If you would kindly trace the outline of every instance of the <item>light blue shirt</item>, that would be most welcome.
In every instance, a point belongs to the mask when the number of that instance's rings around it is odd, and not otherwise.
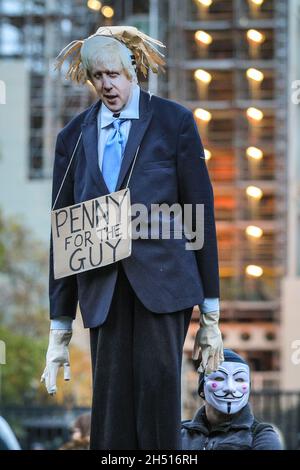
[[[107,127],[117,118],[113,117],[114,113],[107,108],[103,102],[97,114],[98,140],[98,155],[99,167],[102,171],[103,155],[105,146],[108,139],[112,130],[111,127]],[[124,146],[126,145],[128,138],[129,133],[131,126],[131,119],[139,119],[139,109],[140,87],[136,84],[132,85],[131,95],[125,107],[121,110],[120,115],[118,119],[128,119],[122,125],[122,133],[125,139]]]
[[[199,306],[201,313],[204,313],[202,314],[218,311],[218,313],[220,308],[219,303],[219,298],[205,298],[201,304]]]

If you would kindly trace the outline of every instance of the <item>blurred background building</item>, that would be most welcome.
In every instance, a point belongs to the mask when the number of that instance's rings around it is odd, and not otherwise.
[[[170,29],[168,51],[170,60],[169,75],[169,96],[182,102],[193,111],[206,150],[207,164],[213,182],[220,258],[222,329],[225,345],[241,352],[253,367],[253,389],[280,388],[280,320],[281,280],[286,271],[287,247],[287,113],[288,1],[247,1],[200,1],[170,2]]]
[[[157,78],[151,73],[148,81],[141,84],[153,92],[181,103],[193,111],[205,149],[208,169],[213,183],[220,258],[222,328],[225,346],[234,348],[246,357],[253,369],[253,386],[254,390],[271,389],[300,390],[300,327],[299,311],[300,299],[300,220],[299,107],[295,80],[300,79],[300,56],[298,52],[300,37],[300,0],[122,0],[118,1],[42,0],[0,0],[0,78],[6,85],[6,105],[0,105],[1,128],[0,145],[0,185],[1,205],[4,212],[20,215],[42,240],[48,243],[51,175],[56,134],[66,122],[96,99],[91,88],[73,85],[53,70],[54,58],[60,49],[74,39],[87,37],[100,25],[124,23],[135,26],[166,43],[167,73]],[[194,391],[197,375],[191,360],[191,348],[198,323],[196,310],[185,346],[184,379],[187,402]]]

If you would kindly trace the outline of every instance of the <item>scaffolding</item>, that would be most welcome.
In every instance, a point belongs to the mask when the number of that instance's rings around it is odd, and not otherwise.
[[[60,50],[72,40],[88,36],[101,21],[100,16],[88,9],[86,3],[79,0],[66,0],[62,2],[55,0],[16,0],[12,1],[0,0],[0,60],[20,59],[25,61],[29,74],[30,82],[29,98],[30,102],[29,129],[29,141],[28,178],[32,179],[49,178],[52,172],[55,140],[58,132],[67,122],[91,103],[93,97],[87,87],[75,85],[65,80],[63,74],[54,71],[54,60]],[[14,38],[13,46],[7,42],[10,37]]]
[[[286,89],[287,51],[287,18],[288,2],[277,0],[264,0],[260,6],[250,0],[214,0],[209,7],[199,0],[169,1],[168,62],[169,87],[167,96],[182,103],[193,111],[206,152],[208,169],[213,183],[214,190],[220,262],[222,326],[225,345],[236,348],[246,356],[256,372],[257,382],[263,388],[265,380],[269,387],[279,387],[279,358],[280,282],[286,271],[286,205],[287,189],[286,170],[287,166],[286,143],[287,106]],[[191,326],[190,335],[194,335],[197,325]]]

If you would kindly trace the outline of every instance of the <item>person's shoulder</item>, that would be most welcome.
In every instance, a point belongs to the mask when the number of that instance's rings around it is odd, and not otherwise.
[[[77,132],[81,130],[81,125],[87,116],[97,104],[97,102],[94,102],[87,108],[75,116],[68,122],[65,125],[60,131],[58,135],[62,136],[60,137],[66,138],[66,137],[74,132],[79,133]]]
[[[182,421],[181,422],[181,435],[183,439],[188,437],[191,431],[192,420],[184,420]]]
[[[282,436],[279,430],[269,423],[261,422],[255,419],[251,428],[253,439],[253,450],[281,450],[284,448],[284,444]]]
[[[171,112],[174,117],[176,116],[180,119],[181,118],[188,115],[192,115],[192,114],[191,110],[186,107],[185,106],[170,99],[164,98],[156,95],[152,95],[151,100],[153,100],[153,105],[160,111],[164,111],[171,114]]]

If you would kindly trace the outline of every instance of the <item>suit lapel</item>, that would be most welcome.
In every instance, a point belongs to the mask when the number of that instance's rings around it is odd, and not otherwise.
[[[140,144],[147,129],[150,123],[152,116],[152,109],[150,105],[150,97],[148,93],[142,90],[140,91],[139,114],[140,118],[133,120],[131,126],[129,134],[119,175],[116,187],[116,191],[120,189],[127,173],[134,158],[137,149]],[[141,156],[137,156],[138,159]]]

